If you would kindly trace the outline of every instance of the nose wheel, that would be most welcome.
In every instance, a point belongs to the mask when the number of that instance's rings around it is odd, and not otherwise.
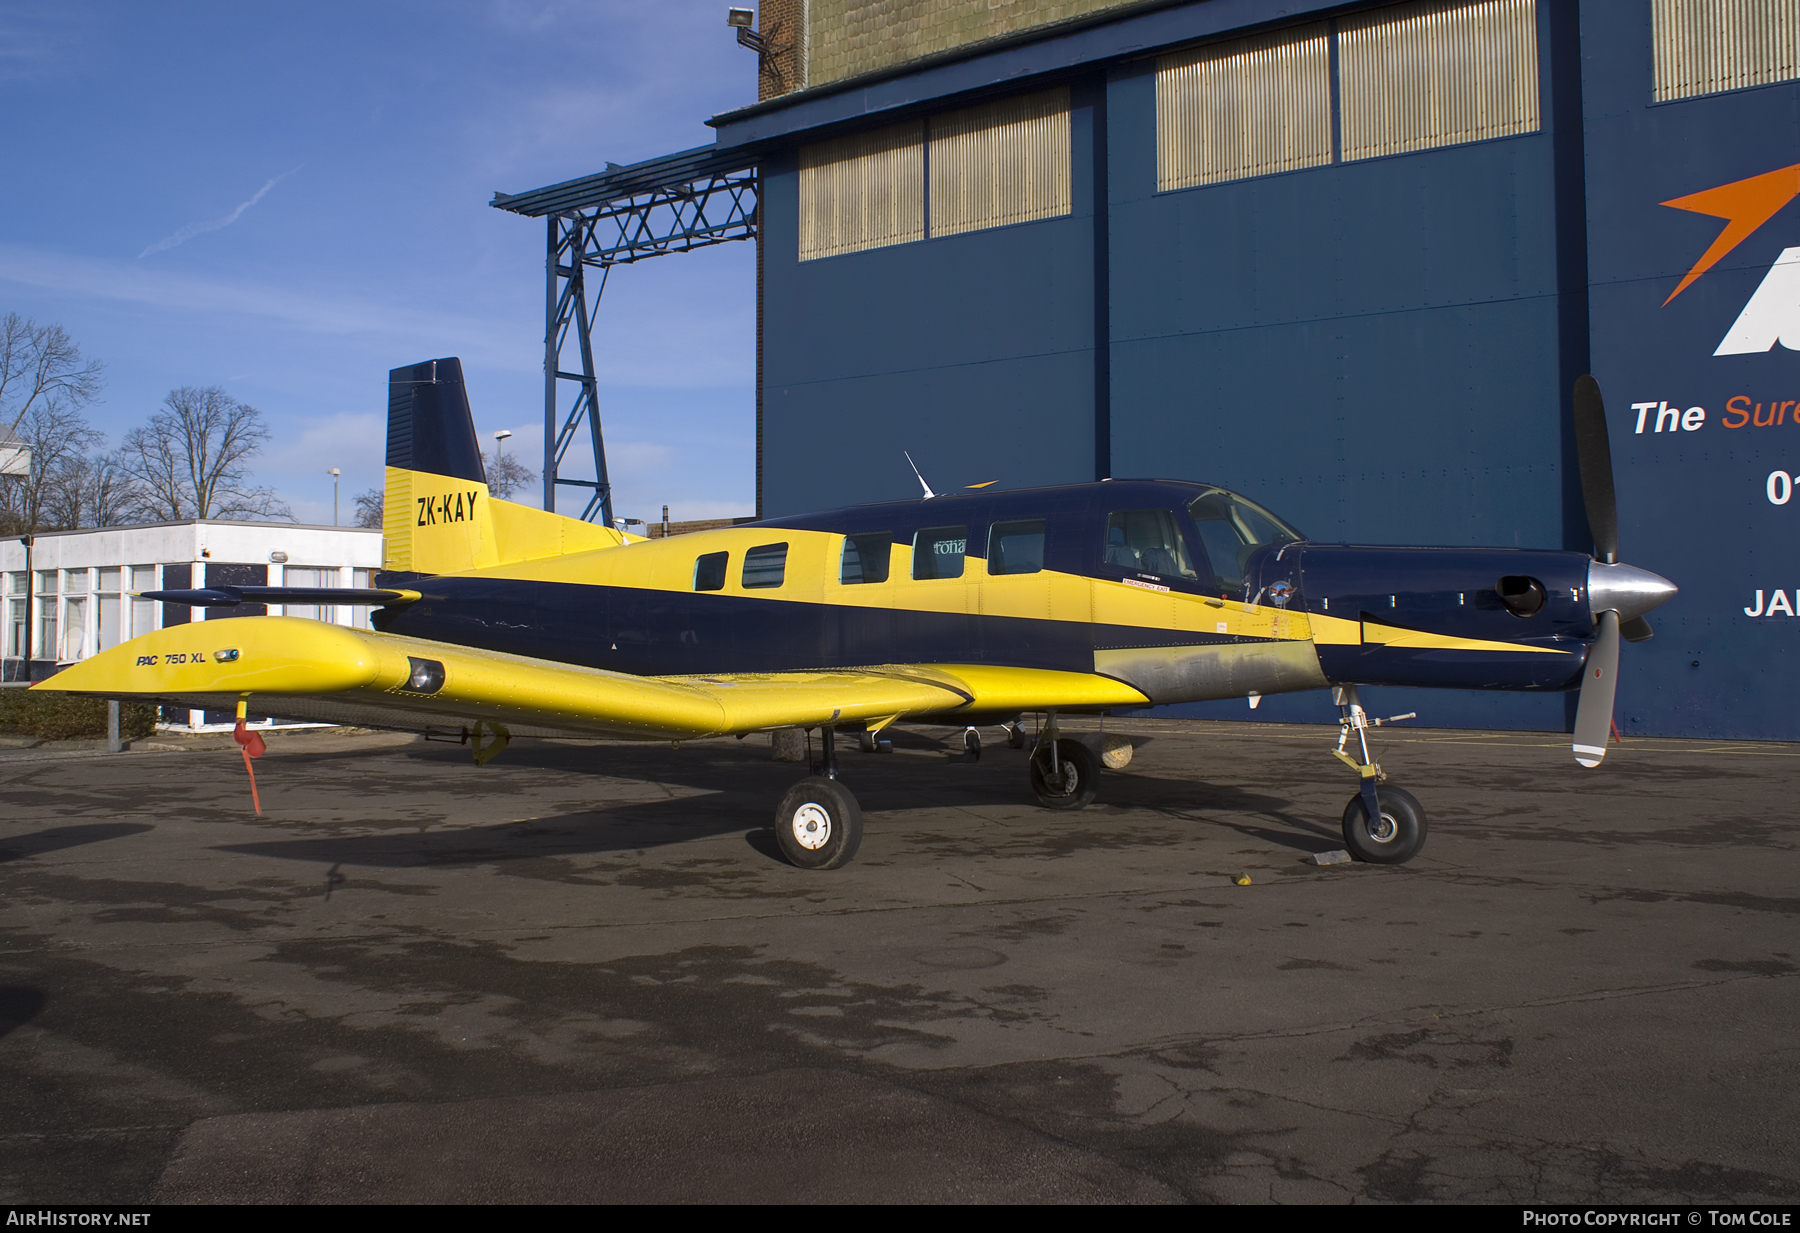
[[[1423,847],[1427,832],[1426,815],[1417,799],[1403,788],[1381,783],[1372,789],[1378,800],[1378,817],[1373,822],[1362,792],[1351,799],[1344,811],[1342,822],[1346,847],[1355,859],[1371,863],[1398,864],[1408,861]]]

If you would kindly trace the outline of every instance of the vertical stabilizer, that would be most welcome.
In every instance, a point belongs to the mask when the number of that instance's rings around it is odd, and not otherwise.
[[[485,471],[459,358],[450,356],[390,370],[387,454],[387,467],[423,472],[486,484]]]
[[[442,574],[619,545],[623,539],[612,529],[491,498],[459,359],[451,357],[391,369],[383,521],[385,570],[409,573]]]

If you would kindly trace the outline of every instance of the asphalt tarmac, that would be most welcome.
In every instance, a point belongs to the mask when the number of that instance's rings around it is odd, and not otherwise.
[[[1140,745],[1086,812],[1049,812],[1029,802],[1023,754],[993,743],[974,764],[945,756],[947,730],[901,732],[894,755],[843,754],[843,777],[868,811],[861,856],[846,870],[808,873],[781,863],[767,825],[798,770],[757,739],[656,746],[521,741],[482,769],[458,746],[335,732],[276,736],[257,768],[265,816],[255,817],[235,747],[90,754],[41,748],[0,750],[0,1203],[473,1201],[1788,1202],[1800,1201],[1800,899],[1793,792],[1800,746],[1632,740],[1583,773],[1558,735],[1383,731],[1379,758],[1432,816],[1426,851],[1406,867],[1307,864],[1308,854],[1335,848],[1354,777],[1328,755],[1336,729],[1119,721]]]

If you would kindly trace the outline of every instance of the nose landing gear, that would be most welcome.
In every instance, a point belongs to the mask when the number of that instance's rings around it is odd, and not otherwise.
[[[1416,718],[1415,713],[1385,719],[1370,719],[1363,708],[1354,684],[1334,688],[1334,699],[1340,709],[1342,727],[1335,756],[1360,773],[1360,791],[1345,807],[1342,824],[1346,847],[1355,859],[1371,863],[1400,864],[1412,859],[1423,847],[1427,832],[1427,817],[1417,798],[1402,788],[1384,783],[1385,775],[1369,755],[1367,729],[1402,719]],[[1344,750],[1351,731],[1357,734],[1360,762]]]

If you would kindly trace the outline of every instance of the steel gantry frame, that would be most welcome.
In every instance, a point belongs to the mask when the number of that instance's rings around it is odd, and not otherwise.
[[[592,331],[611,268],[658,256],[757,237],[759,174],[755,163],[742,152],[702,147],[629,166],[610,165],[601,173],[516,195],[496,193],[491,206],[526,216],[546,218],[544,509],[555,511],[557,486],[587,489],[591,493],[580,517],[612,525],[614,517],[603,439]],[[585,422],[593,447],[595,480],[563,477],[563,463]],[[578,345],[579,370],[564,365],[564,354],[572,332]],[[565,416],[559,407],[563,386],[573,386],[573,399]],[[587,290],[587,271],[600,271],[591,298]]]

